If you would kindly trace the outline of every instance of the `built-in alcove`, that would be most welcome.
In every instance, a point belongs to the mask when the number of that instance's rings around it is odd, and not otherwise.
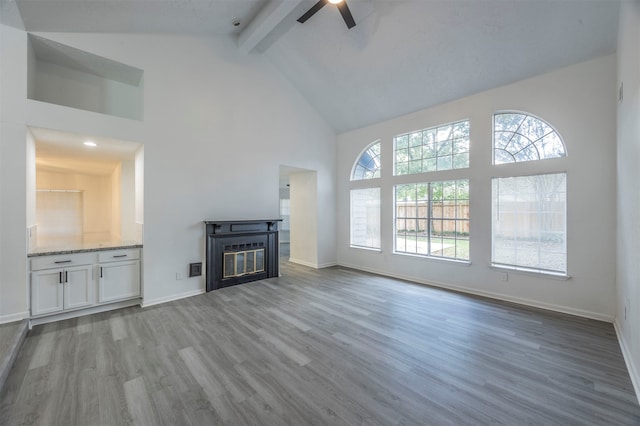
[[[28,42],[28,98],[34,100],[131,119],[143,120],[143,70],[35,35],[29,33]]]
[[[51,248],[97,247],[125,242],[142,243],[142,184],[143,150],[142,145],[134,142],[54,130],[30,127],[27,134],[28,176],[27,199],[29,251]]]

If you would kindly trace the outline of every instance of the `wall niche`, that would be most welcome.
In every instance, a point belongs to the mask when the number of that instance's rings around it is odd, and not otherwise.
[[[29,229],[29,251],[47,248],[91,248],[122,242],[142,243],[142,183],[143,145],[134,142],[33,127],[29,127],[27,140],[28,152],[27,206]]]
[[[28,99],[130,119],[143,120],[143,70],[35,35],[28,34],[28,78],[27,91]]]

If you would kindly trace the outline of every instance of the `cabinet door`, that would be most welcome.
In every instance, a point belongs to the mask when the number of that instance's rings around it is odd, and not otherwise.
[[[117,262],[102,264],[100,266],[99,293],[99,302],[102,303],[131,298],[140,296],[140,261],[133,261],[131,262]]]
[[[93,289],[92,266],[90,265],[76,267],[66,268],[64,272],[65,276],[64,293],[64,309],[72,309],[90,306],[94,304]]]
[[[55,313],[63,310],[64,306],[63,300],[64,276],[64,271],[61,269],[37,271],[31,273],[32,286],[31,289],[31,315],[34,316],[45,314]]]

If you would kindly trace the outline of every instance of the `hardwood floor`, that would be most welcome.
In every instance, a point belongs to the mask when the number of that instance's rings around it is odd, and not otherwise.
[[[31,331],[0,396],[0,424],[116,425],[311,424],[449,425],[524,424],[557,425],[640,425],[640,410],[611,324],[458,294],[342,268],[315,270],[283,262],[281,277],[219,290],[211,293],[147,308],[131,308],[38,326]]]

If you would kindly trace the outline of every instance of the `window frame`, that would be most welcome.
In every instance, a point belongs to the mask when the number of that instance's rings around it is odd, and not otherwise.
[[[382,243],[382,220],[381,216],[382,202],[382,188],[379,186],[371,186],[373,187],[355,188],[351,188],[349,191],[349,211],[350,215],[349,224],[349,246],[352,248],[376,251],[381,251]],[[353,212],[354,200],[353,193],[359,191],[370,191],[373,190],[377,190],[378,199],[377,200],[378,205],[377,208],[377,224],[378,232],[377,239],[378,247],[368,245],[356,244],[354,242],[354,216]],[[365,226],[369,227],[369,222],[367,222]]]
[[[356,158],[356,159],[351,168],[350,177],[350,182],[368,181],[374,179],[380,179],[382,172],[382,143],[381,139],[377,139],[366,146],[360,151]],[[355,176],[356,171],[358,167],[363,156],[376,145],[380,146],[379,147],[377,155],[371,157],[371,161],[375,161],[376,157],[378,160],[378,166],[374,172],[374,176],[357,178]]]
[[[395,135],[392,139],[393,149],[392,155],[393,165],[393,177],[408,176],[429,173],[456,170],[465,170],[470,168],[471,136],[471,120],[468,118],[462,119],[425,128],[411,131]],[[452,126],[450,137],[445,140],[439,142],[448,142],[450,145],[450,153],[442,155],[438,155],[440,148],[434,145],[438,144],[437,138],[437,134],[439,130],[448,126]],[[467,147],[466,151],[455,153],[455,143],[462,137],[455,137],[455,125],[466,125]],[[419,160],[398,162],[398,154],[400,150],[407,149],[407,159],[411,157],[410,152],[412,148],[420,148],[421,154]],[[427,146],[424,141],[426,132],[434,132],[436,135],[433,141],[433,157],[423,157]],[[466,154],[466,167],[455,167],[455,157]],[[412,146],[410,140],[412,135],[420,133],[421,144]],[[398,138],[407,137],[407,147],[398,149]],[[450,159],[450,167],[446,168],[440,168],[440,159]],[[431,160],[435,163],[435,168],[430,170],[425,170],[425,161]],[[410,163],[420,161],[420,171],[411,171]],[[407,171],[402,173],[397,170],[399,165],[407,164]]]
[[[393,185],[393,253],[398,255],[409,256],[415,256],[427,259],[432,259],[459,262],[469,264],[471,260],[470,253],[470,231],[466,238],[458,238],[457,231],[460,222],[466,222],[466,228],[470,229],[470,214],[465,218],[458,218],[456,213],[452,218],[448,218],[443,215],[435,217],[433,211],[433,205],[438,202],[442,203],[442,210],[444,213],[444,196],[440,199],[434,201],[433,194],[433,185],[453,183],[455,188],[457,188],[458,182],[465,181],[467,189],[467,198],[458,198],[456,189],[454,209],[455,213],[460,208],[459,201],[467,201],[467,210],[469,213],[471,209],[470,200],[470,178],[459,178],[461,179],[437,180],[418,182],[397,183]],[[427,213],[427,217],[421,217],[417,214],[420,208],[416,207],[416,214],[413,218],[408,216],[398,217],[398,211],[399,207],[398,202],[398,188],[404,186],[409,186],[411,185],[427,185],[427,195],[425,200],[427,203],[426,209]],[[405,232],[405,250],[398,250],[398,226],[399,220],[414,221],[416,227],[419,232],[420,228],[419,222],[422,221],[426,223],[425,234],[427,241],[427,253],[422,253],[418,252],[418,243],[416,240],[416,252],[406,251],[406,238],[407,234]],[[442,251],[443,255],[436,255],[432,253],[432,246],[434,238],[431,234],[432,227],[434,221],[441,221],[441,231],[444,230],[444,221],[451,221],[455,224],[453,238],[445,238],[455,240],[454,246],[455,256],[444,256],[444,235],[440,237],[442,248],[435,251]],[[457,257],[458,247],[457,242],[467,240],[467,257]],[[417,206],[420,200],[415,200]]]
[[[548,171],[544,172],[493,177],[491,179],[491,249],[490,268],[496,270],[520,272],[537,276],[547,276],[562,279],[570,279],[569,270],[569,250],[568,246],[569,224],[569,201],[568,186],[569,174],[565,171]],[[564,271],[523,265],[519,264],[512,264],[495,261],[496,219],[496,201],[496,195],[494,192],[494,181],[502,179],[510,179],[527,178],[545,176],[550,175],[564,175],[564,209],[563,214],[564,238],[563,245],[564,250],[563,255]],[[518,239],[517,235],[514,239]],[[539,253],[539,248],[536,249]]]
[[[492,115],[492,147],[491,152],[493,165],[498,166],[506,164],[512,164],[525,163],[548,160],[564,158],[568,156],[567,146],[560,132],[550,123],[546,120],[534,114],[525,111],[515,110],[500,110],[494,112]],[[516,134],[523,122],[529,117],[539,121],[550,128],[552,131],[537,139],[532,141],[528,138],[527,138],[530,142],[527,147],[532,146],[539,154],[539,148],[535,143],[553,132],[557,137],[563,148],[563,155],[551,157],[540,157],[535,159],[523,160],[517,160],[514,155],[510,152],[501,148],[496,148],[496,117],[500,115],[505,115],[507,114],[522,115],[525,117],[516,130],[517,131],[504,131]],[[506,162],[496,162],[496,150],[502,150],[514,158],[514,161]],[[524,148],[518,151],[519,152],[524,151]]]

